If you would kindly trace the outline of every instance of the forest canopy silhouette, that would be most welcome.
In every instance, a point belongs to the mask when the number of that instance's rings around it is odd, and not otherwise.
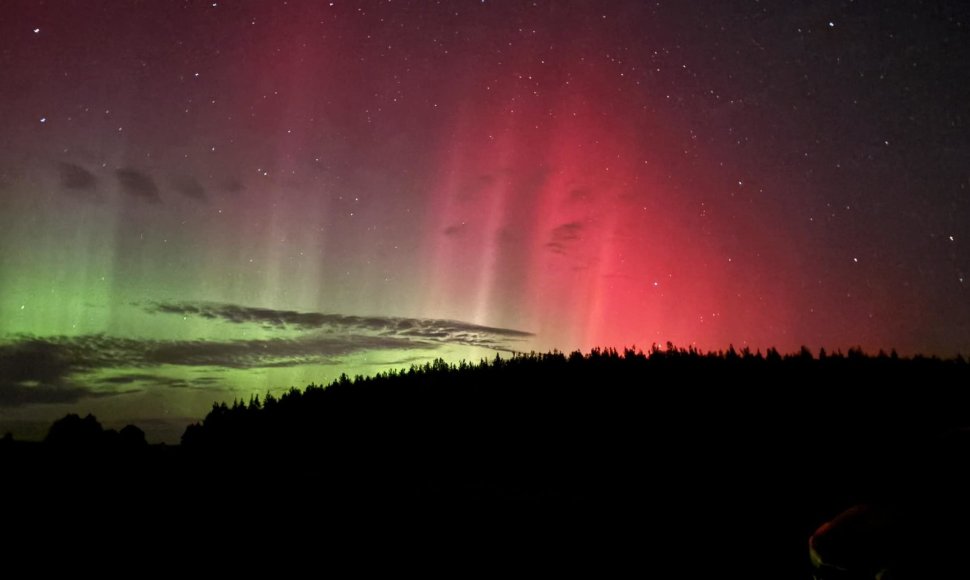
[[[342,377],[327,385],[214,405],[204,420],[186,428],[180,446],[145,446],[143,434],[132,425],[118,433],[104,431],[93,417],[68,416],[53,425],[46,443],[23,447],[8,439],[3,445],[6,458],[32,466],[34,476],[69,465],[90,467],[91,483],[137,471],[142,482],[139,493],[166,493],[195,499],[199,487],[185,487],[186,480],[209,489],[252,490],[313,489],[315,494],[303,507],[311,511],[353,508],[384,515],[418,507],[424,515],[458,512],[471,520],[497,509],[513,514],[539,509],[554,521],[564,517],[645,517],[662,531],[658,547],[728,553],[757,540],[792,571],[807,566],[805,539],[820,523],[860,501],[893,506],[907,513],[966,513],[970,369],[964,359],[906,358],[884,353],[869,357],[861,351],[781,354],[774,350],[706,353],[669,346],[648,351],[603,349],[589,352],[530,354],[453,365],[441,360],[367,377]]]

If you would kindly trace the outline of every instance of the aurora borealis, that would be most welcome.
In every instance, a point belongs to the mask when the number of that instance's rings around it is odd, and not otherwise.
[[[185,424],[202,416],[213,402],[440,358],[477,360],[500,352],[666,343],[700,347],[881,349],[946,356],[970,352],[970,138],[968,134],[970,7],[958,1],[686,2],[365,2],[293,1],[283,2],[4,2],[0,10],[0,430],[31,437],[65,412],[93,412],[109,425],[137,421],[153,439],[175,441]]]

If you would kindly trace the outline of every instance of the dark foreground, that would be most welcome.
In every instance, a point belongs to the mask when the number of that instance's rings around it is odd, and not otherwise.
[[[682,351],[657,351],[648,355],[607,351],[587,355],[537,355],[473,366],[430,365],[407,372],[294,391],[278,399],[215,407],[202,424],[188,428],[181,446],[143,446],[111,438],[79,443],[63,436],[44,444],[9,442],[0,445],[5,497],[10,501],[6,529],[38,532],[67,516],[136,531],[140,538],[208,537],[257,545],[293,535],[310,544],[336,532],[378,550],[383,542],[410,547],[412,557],[439,560],[445,545],[462,544],[495,559],[522,552],[568,566],[574,559],[601,558],[604,566],[621,562],[641,577],[740,577],[811,578],[807,539],[818,526],[855,504],[871,505],[890,522],[875,534],[896,578],[968,577],[970,421],[970,368],[962,361],[850,356],[704,355]]]

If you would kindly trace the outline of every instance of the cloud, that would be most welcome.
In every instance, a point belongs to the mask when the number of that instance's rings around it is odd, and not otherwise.
[[[19,337],[0,344],[0,407],[45,403],[72,403],[85,398],[106,397],[140,391],[151,386],[178,388],[208,388],[224,390],[216,377],[181,379],[139,370],[168,366],[221,368],[228,369],[274,368],[307,365],[334,364],[339,356],[365,351],[431,349],[438,347],[436,343],[407,337],[347,336],[324,335],[318,333],[299,337],[252,340],[209,341],[205,340],[165,341],[89,335],[69,337]],[[112,371],[122,373],[104,377],[97,374]]]
[[[75,164],[62,162],[58,164],[60,183],[64,189],[75,191],[93,192],[97,185],[98,180],[96,176],[85,168]]]
[[[318,364],[333,364],[336,357],[362,351],[433,348],[431,345],[395,338],[356,336],[302,336],[293,339],[241,340],[220,342],[206,341],[175,341],[150,344],[141,352],[136,354],[139,364],[150,365],[210,366],[237,369],[286,367]]]
[[[575,221],[560,225],[552,230],[550,241],[546,243],[546,247],[556,253],[564,254],[568,246],[572,243],[581,239],[584,227],[581,222]]]
[[[336,364],[347,354],[384,352],[399,357],[401,352],[435,350],[447,344],[511,350],[510,345],[533,335],[519,330],[483,326],[452,320],[353,316],[256,308],[227,304],[194,303],[184,304],[153,303],[142,307],[150,313],[189,316],[238,325],[251,324],[286,335],[261,339],[213,340],[158,340],[95,335],[43,337],[19,336],[0,342],[0,407],[50,403],[73,403],[86,398],[115,396],[155,387],[223,390],[227,388],[221,378],[211,375],[212,370],[270,368]],[[210,376],[185,378],[168,376],[165,372],[172,367],[209,372]]]
[[[376,360],[366,361],[360,364],[367,366],[381,366],[402,365],[406,365],[428,361],[428,357],[424,356],[414,356],[412,357],[399,358],[392,360]]]
[[[82,353],[68,345],[32,338],[23,338],[13,342],[0,344],[0,407],[15,407],[30,404],[74,403],[85,398],[113,396],[127,393],[132,391],[96,391],[76,383],[72,376],[86,367]]]
[[[217,341],[203,340],[163,340],[135,339],[94,335],[70,337],[31,338],[9,344],[8,348],[22,351],[28,343],[33,354],[16,356],[17,368],[24,372],[12,374],[13,380],[52,383],[73,373],[112,369],[142,369],[167,365],[197,367],[208,366],[235,369],[292,366],[303,364],[325,364],[332,361],[334,357],[367,350],[434,348],[434,344],[427,344],[401,337],[349,336],[314,335],[286,338]],[[135,374],[127,375],[127,379],[144,380],[150,375]],[[117,383],[123,379],[111,379]]]
[[[205,318],[239,324],[247,323],[258,324],[266,328],[289,328],[303,331],[324,330],[332,333],[345,335],[342,340],[371,338],[410,339],[507,349],[507,343],[532,337],[532,333],[512,329],[492,327],[451,320],[373,316],[369,317],[269,309],[217,303],[151,303],[145,306],[147,311]]]
[[[451,237],[456,237],[464,235],[467,231],[468,227],[467,223],[463,222],[459,224],[455,224],[447,227],[443,230],[444,235]]]
[[[116,170],[116,175],[123,192],[131,196],[141,198],[146,201],[154,203],[160,203],[161,201],[158,188],[152,178],[148,175],[134,169],[126,168]]]
[[[556,227],[552,233],[553,240],[566,241],[572,241],[580,239],[583,226],[581,222],[570,222]]]
[[[182,388],[200,390],[225,390],[222,379],[215,377],[204,376],[188,379],[156,374],[142,373],[128,373],[119,375],[115,375],[98,379],[97,383],[103,385],[133,385],[174,388]]]
[[[201,201],[206,200],[206,193],[203,187],[194,177],[188,176],[184,176],[172,180],[173,188],[179,193],[186,197]]]

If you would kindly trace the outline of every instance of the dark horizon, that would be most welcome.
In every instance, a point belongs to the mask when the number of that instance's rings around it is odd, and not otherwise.
[[[760,349],[752,350],[747,347],[736,349],[732,344],[723,350],[703,352],[693,347],[681,347],[668,343],[664,345],[656,344],[646,351],[635,347],[619,348],[595,348],[586,353],[575,351],[568,354],[555,350],[542,353],[509,352],[503,357],[502,352],[496,352],[493,358],[481,358],[478,363],[462,359],[455,364],[439,357],[421,364],[412,363],[409,367],[398,367],[368,375],[357,374],[352,378],[345,372],[329,383],[311,382],[301,389],[294,386],[271,388],[261,394],[255,393],[246,397],[212,401],[212,408],[206,415],[228,407],[249,407],[263,399],[290,395],[304,391],[345,385],[349,380],[354,384],[417,372],[425,372],[445,366],[454,370],[511,361],[560,356],[572,359],[605,356],[641,357],[645,360],[687,356],[694,360],[738,360],[755,365],[767,362],[774,364],[790,364],[794,361],[804,364],[841,364],[845,361],[862,361],[867,364],[875,362],[907,365],[916,364],[927,364],[938,370],[942,364],[959,369],[967,366],[967,358],[960,354],[947,358],[917,354],[912,356],[900,355],[895,350],[867,353],[860,347],[851,347],[845,353],[838,349],[831,351],[822,348],[815,352],[804,346],[796,352],[781,353],[773,347],[762,353]],[[129,422],[108,422],[103,425],[104,430],[118,432],[129,426],[137,427],[143,434],[148,434],[148,442],[152,444],[164,443],[173,444],[181,441],[186,426],[197,424],[205,417],[187,417],[169,423],[168,428],[178,436],[160,439],[151,435],[157,433],[150,422],[147,426]],[[49,436],[50,425],[37,422],[27,436],[8,428],[5,432],[19,441],[41,441]],[[66,417],[97,419],[93,414],[83,411],[68,413]]]
[[[675,567],[666,577],[696,577],[744,565],[750,577],[810,579],[808,536],[841,514],[837,530],[817,534],[815,546],[825,561],[860,573],[889,568],[897,579],[962,577],[970,511],[970,388],[970,365],[965,359],[903,358],[889,352],[870,357],[858,350],[815,357],[807,349],[791,355],[738,351],[704,354],[694,349],[655,349],[646,354],[632,350],[533,354],[458,365],[441,360],[368,378],[343,376],[332,384],[214,406],[205,419],[186,429],[180,446],[147,446],[140,428],[106,431],[91,417],[68,416],[54,423],[45,444],[0,440],[0,463],[16,475],[3,482],[37,520],[37,513],[58,512],[64,473],[75,473],[75,492],[111,513],[136,509],[160,518],[204,519],[207,533],[261,533],[313,521],[339,531],[362,522],[384,529],[448,522],[442,529],[465,540],[488,522],[502,527],[504,540],[525,532],[524,541],[578,542],[588,549],[597,538],[637,547],[624,554],[657,573],[658,560]],[[22,501],[54,497],[53,503]]]

